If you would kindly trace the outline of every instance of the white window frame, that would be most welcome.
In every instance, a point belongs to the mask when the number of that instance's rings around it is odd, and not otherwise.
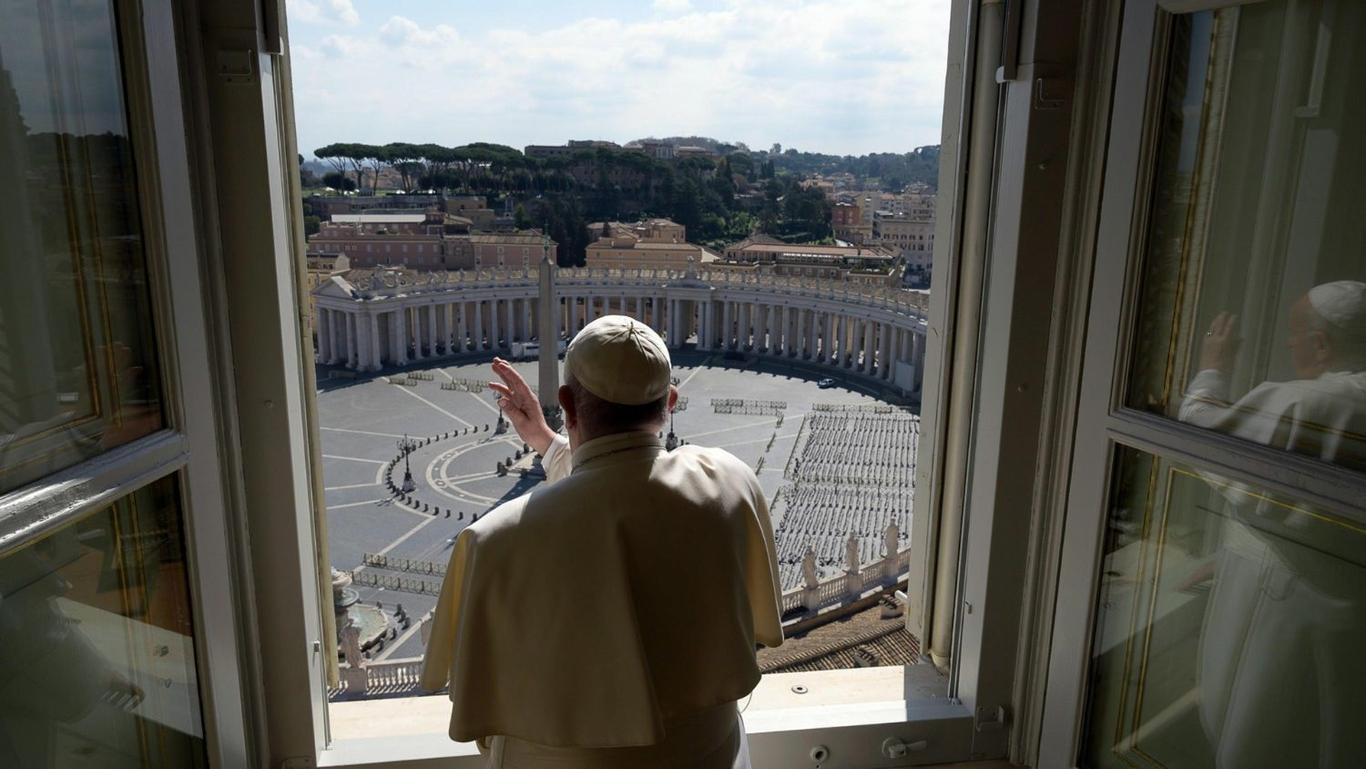
[[[1060,570],[1065,577],[1058,585],[1047,672],[1047,701],[1041,716],[1038,766],[1078,767],[1086,713],[1104,527],[1110,508],[1110,480],[1119,450],[1130,448],[1312,504],[1349,520],[1366,522],[1360,503],[1362,475],[1317,460],[1250,443],[1125,406],[1133,326],[1139,303],[1139,273],[1148,235],[1148,207],[1168,48],[1167,35],[1173,14],[1235,6],[1240,0],[1128,0],[1114,33],[1117,44],[1112,111],[1097,118],[1096,129],[1108,136],[1102,187],[1093,198],[1099,204],[1095,235],[1096,257],[1079,394]]]
[[[162,479],[175,477],[186,545],[196,670],[208,758],[213,766],[244,766],[256,764],[256,747],[244,716],[250,695],[243,685],[245,650],[249,648],[238,566],[242,533],[229,502],[234,495],[224,451],[223,415],[213,406],[221,401],[226,374],[218,368],[212,351],[216,345],[204,303],[203,254],[199,246],[183,115],[181,80],[170,0],[112,0],[129,127],[165,417],[164,428],[0,496],[0,553],[10,553]]]
[[[1076,45],[1075,5],[1051,0],[982,4],[959,0],[952,15],[943,154],[954,161],[941,170],[941,204],[926,368],[940,375],[926,380],[922,433],[935,442],[935,461],[917,469],[916,529],[924,550],[910,587],[912,631],[947,627],[948,696],[931,703],[912,699],[779,714],[752,741],[756,766],[790,767],[816,744],[824,744],[847,765],[886,766],[880,747],[884,738],[927,739],[929,747],[901,765],[1003,757],[1008,755],[1020,649],[1027,643],[1019,587],[1030,568],[1035,485],[1048,474],[1031,459],[1045,456],[1042,447],[1021,451],[1021,436],[1037,438],[1040,420],[1005,420],[1006,410],[1023,401],[1049,398],[1048,363],[1052,293],[1031,291],[1058,269],[1058,226],[1038,214],[1062,196],[1067,156],[1054,148],[1052,166],[1034,160],[1042,145],[1066,143],[1068,107],[1038,106],[1042,93],[1067,102],[1069,73],[1026,63],[999,89],[990,79],[1003,54],[1024,62]],[[268,764],[391,767],[481,765],[469,745],[404,738],[364,746],[328,744],[325,654],[331,608],[322,600],[320,476],[309,357],[301,345],[306,316],[298,264],[303,246],[282,3],[199,0],[176,9],[189,94],[201,97],[190,106],[206,238],[212,240],[208,305],[221,341],[215,362],[221,371],[232,365],[231,392],[221,392],[234,434],[225,462],[243,476],[240,493],[251,546],[234,563],[252,578],[238,587],[255,612],[247,630],[253,651],[240,659],[257,688],[245,704]],[[947,548],[939,528],[959,520],[962,537]],[[940,515],[949,491],[957,495],[952,514]],[[966,289],[977,302],[956,302]],[[946,436],[955,436],[951,463]]]

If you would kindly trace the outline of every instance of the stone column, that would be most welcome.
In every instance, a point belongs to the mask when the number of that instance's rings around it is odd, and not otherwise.
[[[494,350],[499,350],[500,326],[500,320],[499,316],[500,310],[500,301],[496,298],[487,301],[490,308],[490,323],[489,340],[490,348]]]
[[[332,341],[332,364],[344,364],[346,360],[346,313],[336,310],[332,310],[332,331],[331,335]]]
[[[374,371],[382,368],[378,317],[372,313],[366,313],[365,318],[367,330],[367,336],[369,340],[369,358],[366,370]]]
[[[779,356],[782,354],[782,337],[781,314],[781,307],[775,304],[769,306],[768,318],[769,328],[769,346],[768,351],[770,355]]]
[[[815,360],[817,355],[817,347],[819,334],[820,316],[816,309],[807,310],[807,338],[806,357],[811,360]]]
[[[448,352],[453,354],[462,351],[462,346],[459,341],[460,333],[460,328],[459,307],[457,302],[449,302],[446,306],[447,340],[447,346]]]
[[[775,307],[773,312],[777,319],[777,333],[774,335],[778,341],[773,348],[773,352],[787,359],[787,343],[788,345],[787,324],[792,319],[787,317],[787,305],[780,305]]]
[[[889,380],[892,367],[891,363],[892,359],[892,330],[889,324],[883,323],[881,326],[881,340],[878,363],[878,368],[881,380]]]
[[[486,300],[477,300],[473,303],[474,315],[474,335],[472,340],[475,351],[480,351],[484,350],[484,325],[483,321]]]
[[[358,334],[359,327],[357,314],[353,313],[347,313],[347,359],[346,363],[347,367],[354,370],[359,367],[360,353]]]
[[[428,347],[430,356],[434,356],[439,355],[437,339],[438,341],[436,310],[436,304],[430,304],[426,306],[427,312],[426,311],[428,326]]]
[[[876,346],[875,331],[875,325],[872,321],[864,320],[863,357],[862,363],[860,371],[865,374],[873,374],[873,369]]]
[[[711,303],[707,300],[696,301],[697,311],[699,315],[698,326],[698,350],[711,350],[709,313]]]
[[[722,314],[723,318],[722,325],[722,349],[727,350],[732,349],[732,302],[726,300],[723,304]]]
[[[418,305],[411,308],[413,327],[415,359],[421,361],[429,357],[427,351],[430,345],[430,324],[425,311],[428,307],[424,305]]]
[[[325,307],[315,306],[315,328],[314,328],[316,339],[315,344],[316,348],[315,357],[316,362],[325,364],[327,361],[328,342],[327,335],[327,320]]]
[[[466,302],[462,301],[458,303],[458,329],[456,335],[456,347],[459,352],[467,351],[466,341],[470,334],[470,328],[468,320],[468,307]]]
[[[394,316],[397,332],[398,352],[396,356],[397,362],[401,365],[408,363],[409,337],[408,312],[406,307],[401,306],[395,310]]]
[[[833,347],[837,322],[835,313],[831,312],[825,312],[825,320],[826,327],[824,337],[821,342],[821,346],[826,362],[832,364],[836,361],[833,355]]]

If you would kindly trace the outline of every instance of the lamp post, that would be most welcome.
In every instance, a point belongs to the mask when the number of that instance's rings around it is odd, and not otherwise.
[[[415,490],[415,483],[412,477],[409,456],[416,447],[418,443],[414,440],[410,439],[405,433],[404,437],[396,442],[397,447],[404,458],[405,466],[405,471],[403,483],[400,489],[405,493],[410,493]]]
[[[670,429],[665,444],[666,450],[671,451],[675,449],[680,444],[674,429],[674,418],[675,410],[671,407],[669,411]]]

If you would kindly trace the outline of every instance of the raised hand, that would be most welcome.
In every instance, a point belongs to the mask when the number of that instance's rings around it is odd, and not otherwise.
[[[1202,371],[1211,369],[1226,373],[1231,370],[1241,341],[1236,335],[1236,324],[1237,316],[1222,311],[1213,321],[1209,330],[1205,333],[1201,348],[1199,364]]]
[[[500,358],[495,358],[491,369],[502,381],[491,381],[488,386],[497,393],[502,411],[524,442],[539,454],[544,455],[556,435],[547,424],[538,399],[524,379],[508,362]]]

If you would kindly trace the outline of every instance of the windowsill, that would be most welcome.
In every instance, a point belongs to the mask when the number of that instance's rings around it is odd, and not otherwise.
[[[948,682],[930,664],[911,666],[771,674],[764,676],[747,705],[742,701],[744,722],[749,735],[837,728],[861,725],[962,717],[962,707],[943,696]],[[439,761],[443,767],[479,766],[481,761],[473,743],[455,743],[446,736],[451,703],[445,695],[339,702],[329,704],[329,719],[334,741],[319,757],[318,767],[404,766],[414,769]],[[806,687],[804,694],[793,691],[796,686]],[[469,758],[468,764],[451,760]]]

